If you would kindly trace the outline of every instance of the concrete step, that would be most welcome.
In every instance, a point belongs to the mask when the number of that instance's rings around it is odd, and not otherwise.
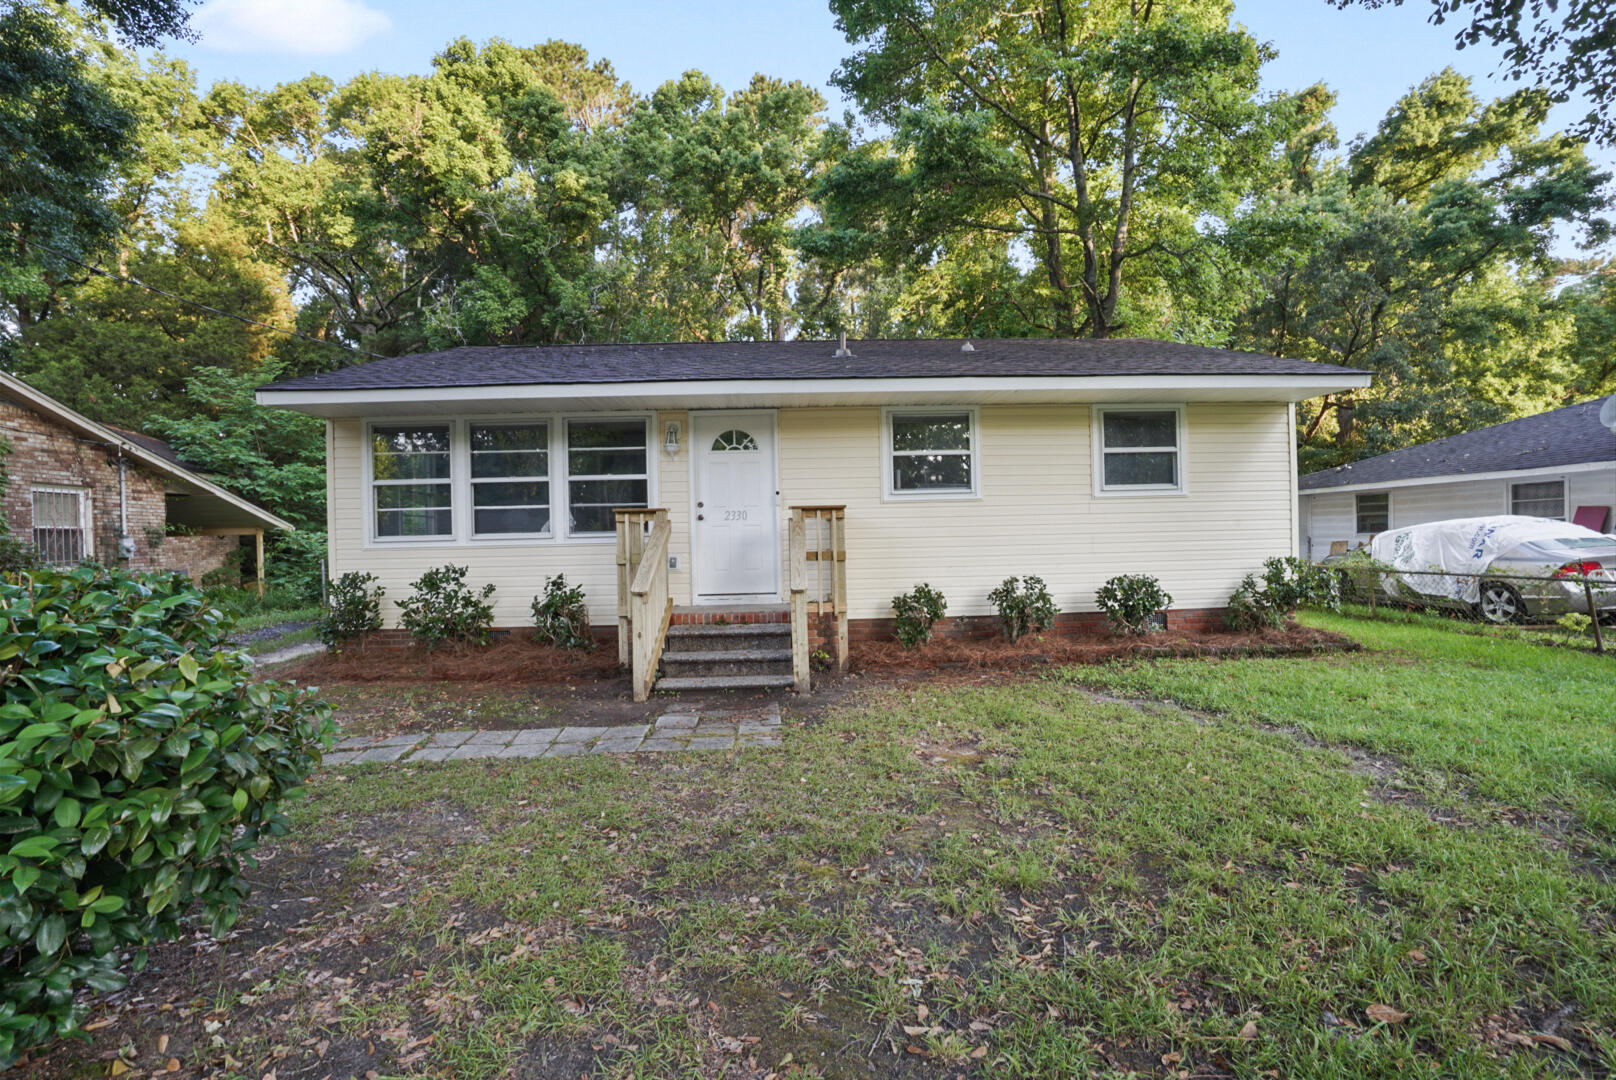
[[[663,654],[664,661],[672,660],[680,663],[727,662],[747,661],[756,662],[781,661],[789,662],[793,656],[790,648],[753,648],[673,650],[665,647]]]
[[[793,676],[787,675],[749,675],[666,677],[658,680],[653,689],[671,691],[788,688],[794,684]]]
[[[737,637],[749,635],[772,636],[790,636],[790,623],[774,623],[728,624],[713,625],[675,624],[668,628],[668,640],[695,637],[713,637],[718,638]]]
[[[748,658],[746,652],[718,652],[715,659],[690,660],[688,654],[663,654],[662,665],[664,675],[671,677],[746,676],[790,675],[791,671],[790,653],[786,653],[783,659],[776,657],[761,659]]]

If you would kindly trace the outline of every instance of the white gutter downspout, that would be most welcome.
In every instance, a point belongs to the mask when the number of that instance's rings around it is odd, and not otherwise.
[[[119,557],[126,560],[134,556],[134,542],[128,531],[128,515],[126,474],[127,464],[121,443],[118,447],[118,464],[120,507]]]

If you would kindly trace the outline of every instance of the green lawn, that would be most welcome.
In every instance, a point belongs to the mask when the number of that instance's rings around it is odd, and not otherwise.
[[[178,984],[134,992],[193,1004],[190,1013],[130,1012],[95,1036],[102,1050],[166,1033],[182,1066],[257,1079],[273,1064],[280,1076],[605,1077],[828,1076],[1548,1077],[1608,1074],[1616,1063],[1616,898],[1606,846],[1610,776],[1592,763],[1613,742],[1597,689],[1611,662],[1542,648],[1496,649],[1485,639],[1329,621],[1363,638],[1371,650],[1343,658],[1166,663],[1075,672],[995,686],[871,688],[857,704],[789,721],[780,750],[349,768],[315,781],[286,839],[256,873],[258,911],[222,959],[179,945],[152,960]],[[1498,813],[1498,803],[1576,810],[1572,836],[1542,833],[1542,820]],[[1098,699],[1084,683],[1105,683],[1108,693],[1171,695],[1227,717]],[[62,1051],[39,1075],[71,1077],[93,1051]],[[1318,741],[1374,747],[1374,765]]]
[[[1301,664],[1285,660],[1244,660],[1215,664],[1187,661],[1082,669],[1071,674],[1078,682],[1125,694],[1164,697],[1240,721],[1292,726],[1316,739],[1396,756],[1405,778],[1440,799],[1480,798],[1540,813],[1565,814],[1596,843],[1616,838],[1616,658],[1505,637],[1452,631],[1431,620],[1381,622],[1327,614],[1305,615],[1308,624],[1348,634],[1367,646],[1367,651]]]

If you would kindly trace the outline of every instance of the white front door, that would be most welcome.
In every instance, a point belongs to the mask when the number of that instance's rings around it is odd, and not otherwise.
[[[692,413],[691,444],[694,475],[693,580],[696,599],[778,596],[779,543],[775,466],[775,418],[772,412],[725,412]]]

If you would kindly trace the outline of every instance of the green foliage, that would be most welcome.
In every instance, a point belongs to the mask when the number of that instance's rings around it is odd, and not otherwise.
[[[431,650],[446,642],[460,644],[487,644],[492,626],[493,609],[489,600],[496,588],[491,582],[477,592],[465,583],[467,566],[444,565],[430,569],[411,584],[412,593],[405,600],[394,601],[402,612],[400,621],[420,647]]]
[[[1034,575],[1028,575],[1023,578],[1009,577],[987,595],[987,600],[996,607],[1001,628],[1008,639],[1014,642],[1029,633],[1043,632],[1053,626],[1057,611],[1055,603],[1043,579]]]
[[[1567,638],[1574,640],[1580,639],[1588,634],[1593,624],[1593,620],[1589,615],[1579,612],[1568,612],[1557,619],[1555,625],[1564,633]]]
[[[1231,19],[1228,4],[1212,0],[1156,5],[1107,0],[1025,18],[1007,18],[1002,5],[981,0],[942,0],[923,9],[882,0],[833,0],[831,7],[856,52],[845,61],[834,81],[858,100],[871,119],[894,130],[894,154],[884,162],[860,156],[826,178],[827,221],[847,244],[922,264],[966,238],[1016,239],[1037,262],[1035,273],[1003,277],[975,303],[1031,310],[1034,334],[1108,336],[1124,328],[1169,336],[1197,302],[1197,283],[1216,295],[1214,249],[1202,241],[1202,222],[1234,213],[1241,200],[1272,187],[1283,159],[1278,152],[1303,116],[1297,99],[1262,95],[1259,74],[1271,51]]]
[[[543,594],[533,598],[531,608],[536,628],[534,640],[543,644],[550,644],[565,648],[593,649],[594,641],[590,633],[589,614],[582,585],[568,585],[563,574],[558,574],[553,578],[547,577]]]
[[[261,837],[287,831],[280,808],[317,764],[331,732],[329,709],[295,686],[254,680],[246,659],[221,646],[228,623],[182,575],[133,576],[121,571],[86,567],[64,572],[44,571],[0,584],[5,628],[0,637],[5,703],[0,709],[0,813],[6,835],[0,860],[0,1065],[22,1050],[73,1030],[86,1012],[76,993],[113,990],[124,983],[117,952],[144,946],[177,933],[181,918],[197,903],[215,935],[232,926],[248,887],[241,874]]]
[[[283,589],[294,595],[303,603],[313,603],[319,601],[324,560],[327,553],[327,535],[324,530],[298,528],[291,531],[277,531],[266,535],[266,578],[271,588]]]
[[[894,596],[892,603],[895,620],[895,633],[901,643],[913,648],[930,640],[935,623],[943,617],[947,609],[947,601],[941,593],[925,582],[917,585],[908,592]]]
[[[348,571],[329,584],[325,611],[318,623],[319,639],[330,647],[335,648],[382,628],[381,602],[384,596],[384,588],[371,586],[378,580],[374,574],[356,571]]]
[[[1159,580],[1150,575],[1127,574],[1111,578],[1097,590],[1096,599],[1114,632],[1121,634],[1139,635],[1153,631],[1154,616],[1172,606],[1173,598],[1160,585]]]
[[[1336,609],[1340,606],[1340,578],[1335,570],[1295,556],[1265,559],[1262,578],[1249,573],[1230,597],[1227,605],[1226,620],[1233,629],[1246,630],[1281,627],[1291,613],[1300,607]]]

